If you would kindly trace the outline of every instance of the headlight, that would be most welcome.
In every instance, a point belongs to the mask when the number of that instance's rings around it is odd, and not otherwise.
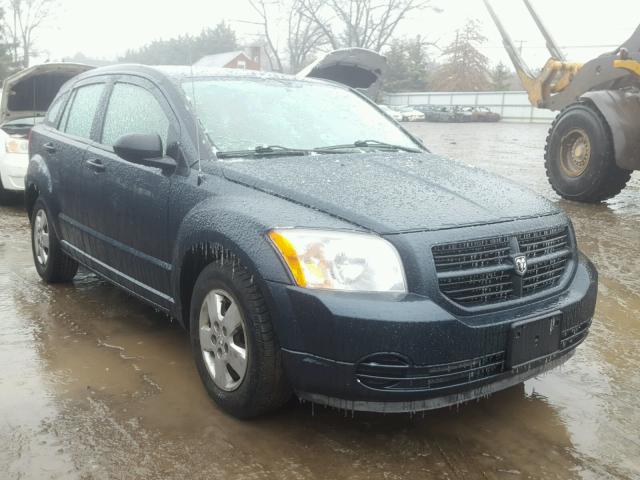
[[[334,231],[324,231],[309,229],[292,229],[275,229],[269,232],[269,237],[287,265],[298,286],[309,288],[367,292],[407,292],[405,277],[401,260],[395,248],[387,241],[381,237],[369,234]]]
[[[24,154],[28,153],[28,144],[29,146],[28,140],[23,138],[10,137],[6,139],[5,143],[6,153],[20,153]]]

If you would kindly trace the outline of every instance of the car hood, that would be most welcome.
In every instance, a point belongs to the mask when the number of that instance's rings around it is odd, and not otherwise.
[[[380,88],[381,81],[387,69],[387,62],[385,57],[374,51],[362,48],[350,47],[329,52],[306,67],[295,76],[299,78],[317,78],[335,81],[359,90],[371,98],[375,98]]]
[[[222,171],[227,179],[324,212],[380,234],[444,229],[556,214],[560,211],[546,200],[516,184],[477,168],[467,166],[432,154],[390,153],[359,153],[297,157],[246,159],[223,162]]]
[[[16,73],[5,79],[2,89],[2,95],[0,103],[0,123],[21,118],[44,116],[54,98],[63,84],[73,77],[92,68],[87,65],[71,63],[48,63],[30,67]]]

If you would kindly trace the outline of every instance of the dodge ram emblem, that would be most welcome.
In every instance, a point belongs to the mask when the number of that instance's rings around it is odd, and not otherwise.
[[[527,259],[526,256],[522,255],[514,258],[515,270],[515,271],[518,275],[523,276],[526,272],[528,267],[527,263]]]

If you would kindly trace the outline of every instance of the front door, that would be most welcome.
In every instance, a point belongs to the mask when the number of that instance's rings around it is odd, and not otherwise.
[[[99,180],[97,193],[100,197],[98,212],[100,229],[97,236],[99,246],[96,256],[106,274],[129,289],[155,301],[161,305],[169,307],[173,300],[169,297],[170,288],[171,260],[167,235],[168,201],[173,178],[159,169],[135,164],[122,159],[113,152],[113,145],[122,135],[134,133],[149,134],[160,134],[164,147],[178,136],[176,129],[177,122],[167,102],[152,84],[143,79],[122,77],[116,80],[109,98],[97,141],[86,151],[84,166],[88,174]]]

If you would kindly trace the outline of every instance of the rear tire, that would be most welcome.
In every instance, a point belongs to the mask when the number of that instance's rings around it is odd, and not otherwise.
[[[70,282],[76,274],[78,269],[78,263],[62,251],[60,244],[55,231],[52,227],[48,210],[42,199],[37,199],[34,205],[31,218],[32,236],[32,249],[35,267],[38,273],[43,280],[48,283],[63,283]]]
[[[545,150],[545,166],[548,179],[555,192],[565,199],[589,203],[597,203],[613,197],[622,191],[631,177],[631,171],[619,168],[616,163],[612,138],[609,126],[598,110],[585,103],[577,103],[568,107],[557,116],[550,129]]]
[[[251,418],[274,410],[285,404],[291,396],[291,391],[283,370],[280,347],[277,341],[266,303],[249,270],[241,264],[234,255],[224,254],[224,261],[213,263],[204,268],[196,281],[190,306],[190,336],[192,351],[198,372],[210,397],[225,411],[238,418]]]

